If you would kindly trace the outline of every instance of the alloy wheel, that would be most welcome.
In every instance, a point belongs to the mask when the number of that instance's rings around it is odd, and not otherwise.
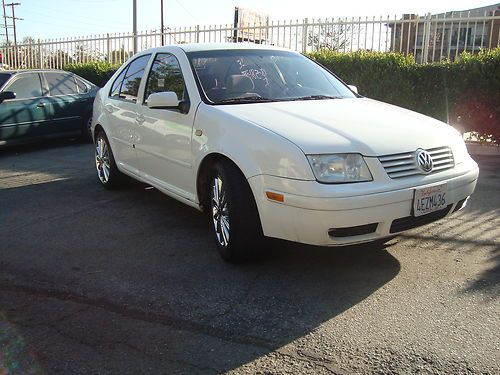
[[[106,184],[108,182],[111,168],[110,163],[110,158],[109,149],[105,140],[101,137],[99,137],[96,142],[95,155],[96,167],[98,176],[102,184]]]
[[[225,189],[220,175],[213,178],[212,187],[212,215],[215,233],[219,244],[223,247],[227,247],[229,243],[230,231],[230,224],[228,208]]]

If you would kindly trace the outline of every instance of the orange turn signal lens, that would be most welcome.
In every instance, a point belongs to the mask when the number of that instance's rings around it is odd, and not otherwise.
[[[279,202],[284,202],[284,195],[282,194],[277,193],[269,191],[266,191],[266,195],[269,200],[271,200]]]

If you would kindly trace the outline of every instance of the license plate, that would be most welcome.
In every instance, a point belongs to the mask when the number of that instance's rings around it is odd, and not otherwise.
[[[417,189],[415,189],[413,204],[413,215],[415,217],[431,213],[447,207],[447,184],[444,184],[435,186]]]

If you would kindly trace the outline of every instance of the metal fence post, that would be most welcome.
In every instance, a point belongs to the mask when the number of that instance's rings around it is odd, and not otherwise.
[[[41,44],[41,40],[39,38],[37,42],[38,52],[38,68],[42,69],[44,68],[43,59],[43,53]]]
[[[307,42],[308,24],[308,18],[306,18],[303,20],[302,37],[302,52],[305,53],[307,52]]]
[[[423,47],[422,52],[423,54],[422,59],[422,63],[425,63],[424,64],[428,62],[428,57],[431,29],[431,13],[427,13],[426,16],[424,25],[424,31],[422,41],[423,39]]]
[[[198,25],[196,25],[196,39],[195,37],[196,43],[199,43],[200,39],[200,26]]]
[[[106,37],[107,47],[107,58],[108,62],[112,63],[111,59],[112,59],[111,53],[112,54],[111,48],[111,44],[110,35],[108,32]]]

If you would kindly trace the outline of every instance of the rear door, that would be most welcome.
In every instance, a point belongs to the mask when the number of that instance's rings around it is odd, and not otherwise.
[[[137,57],[126,66],[117,77],[113,83],[110,91],[104,105],[108,122],[110,126],[110,133],[108,137],[112,143],[112,147],[116,162],[123,168],[136,175],[140,174],[138,162],[135,147],[135,143],[139,140],[138,123],[136,120],[138,105],[137,100],[140,83],[151,56],[152,55],[148,54]]]
[[[72,132],[80,132],[83,126],[82,122],[90,107],[92,98],[80,92],[75,78],[73,75],[63,72],[56,71],[54,72],[43,72],[45,79],[48,91],[47,103],[49,112],[51,114],[52,126],[53,131],[57,133]]]
[[[15,76],[5,87],[2,91],[11,91],[16,93],[16,98],[3,101],[0,105],[0,144],[25,138],[32,138],[48,134],[50,133],[50,110],[47,105],[47,98],[43,96],[42,84],[40,75],[36,72],[22,73]]]

